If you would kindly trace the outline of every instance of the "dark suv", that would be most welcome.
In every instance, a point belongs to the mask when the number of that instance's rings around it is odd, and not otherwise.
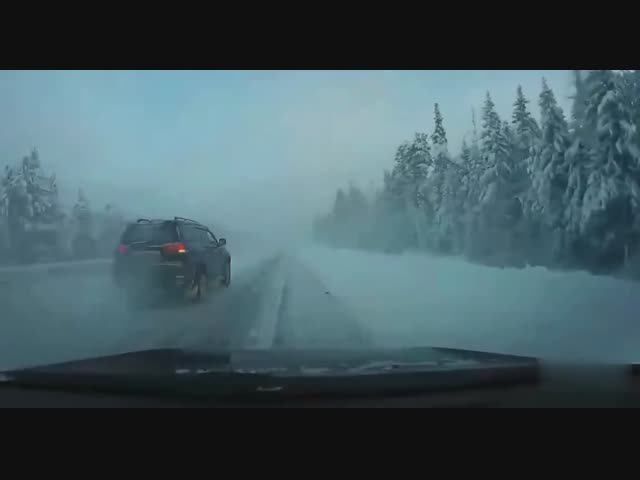
[[[223,238],[217,239],[209,229],[201,223],[181,217],[174,217],[174,220],[154,220],[140,219],[136,222],[128,224],[121,237],[120,244],[115,254],[113,269],[115,283],[131,293],[159,289],[194,300],[198,300],[205,296],[211,283],[216,282],[225,287],[230,286],[231,276],[231,257],[225,246],[227,241]]]

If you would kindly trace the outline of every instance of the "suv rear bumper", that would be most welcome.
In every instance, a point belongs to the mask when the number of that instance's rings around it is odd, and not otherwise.
[[[143,288],[156,289],[160,288],[168,291],[177,290],[181,290],[193,283],[193,269],[182,262],[163,262],[148,266],[143,269],[135,269],[127,268],[127,264],[115,264],[113,273],[115,282],[118,287],[126,289],[138,289]]]

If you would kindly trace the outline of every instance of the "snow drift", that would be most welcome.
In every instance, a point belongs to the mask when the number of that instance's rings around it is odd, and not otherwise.
[[[413,254],[389,255],[309,246],[298,253],[302,261],[314,270],[334,296],[338,296],[351,307],[361,325],[371,329],[376,345],[388,347],[430,345],[473,349],[560,359],[607,361],[637,361],[640,357],[640,284],[582,273],[553,272],[543,268],[501,269],[470,264],[462,260]]]

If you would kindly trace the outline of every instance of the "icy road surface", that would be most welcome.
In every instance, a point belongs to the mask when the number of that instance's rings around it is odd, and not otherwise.
[[[309,247],[298,252],[299,259],[317,274],[319,278],[341,302],[348,305],[358,321],[372,333],[372,341],[379,346],[435,346],[464,348],[541,357],[604,361],[640,361],[640,284],[583,273],[552,272],[542,268],[502,269],[473,265],[458,259],[436,258],[418,254],[406,254],[398,256],[316,247]]]
[[[74,270],[65,272],[64,265],[0,269],[0,370],[154,348],[194,348],[199,350],[232,348],[311,347],[349,347],[366,345],[369,337],[359,326],[348,308],[326,293],[326,287],[309,271],[284,250],[257,245],[240,251],[232,250],[232,283],[229,289],[221,288],[211,293],[204,303],[190,305],[165,303],[149,307],[132,307],[112,284],[107,263],[99,262],[76,264]]]
[[[416,255],[398,256],[314,247],[281,249],[257,245],[233,251],[232,286],[215,292],[202,305],[160,305],[153,308],[132,308],[112,285],[108,270],[86,263],[72,273],[50,268],[46,274],[35,274],[39,267],[0,269],[0,370],[152,348],[177,347],[204,349],[235,348],[308,348],[437,346],[463,348],[542,357],[606,361],[640,361],[640,284],[577,273],[556,273],[537,268],[523,270],[482,267],[455,260]]]

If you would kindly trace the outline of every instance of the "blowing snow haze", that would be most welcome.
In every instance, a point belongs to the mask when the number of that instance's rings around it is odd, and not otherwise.
[[[235,349],[440,346],[524,355],[636,361],[640,346],[640,174],[640,75],[639,71],[4,71],[0,80],[0,369],[154,348]],[[126,217],[175,217],[190,217],[207,224],[212,231],[184,220],[135,224],[122,235]],[[138,308],[138,293],[161,292],[158,308]],[[167,304],[189,293],[190,305]]]
[[[94,207],[110,202],[136,214],[161,215],[180,214],[215,218],[231,228],[292,236],[307,234],[312,218],[332,200],[336,186],[352,182],[370,191],[382,183],[381,171],[392,164],[396,146],[417,131],[431,131],[433,103],[440,102],[451,146],[458,146],[464,134],[471,129],[471,108],[480,109],[487,90],[491,91],[499,114],[508,119],[518,83],[529,98],[536,99],[542,77],[546,78],[562,105],[569,93],[570,75],[564,71],[218,71],[7,71],[0,73],[0,154],[6,163],[17,162],[34,147],[38,149],[44,170],[56,174],[62,200],[71,205],[81,187]]]

